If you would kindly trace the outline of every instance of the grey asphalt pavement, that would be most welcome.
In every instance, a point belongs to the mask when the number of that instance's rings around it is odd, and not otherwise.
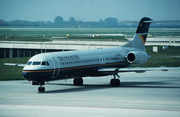
[[[142,73],[120,73],[121,87],[111,87],[109,83],[112,76],[100,77],[88,77],[84,78],[84,86],[74,86],[72,79],[65,81],[63,80],[50,82],[45,84],[46,92],[42,93],[37,93],[38,86],[32,86],[30,82],[24,80],[16,81],[0,81],[0,117],[37,117],[47,117],[51,116],[54,117],[58,116],[69,117],[96,117],[123,116],[130,117],[134,116],[159,117],[175,117],[180,116],[180,72],[176,70],[164,72],[162,71],[157,71]]]

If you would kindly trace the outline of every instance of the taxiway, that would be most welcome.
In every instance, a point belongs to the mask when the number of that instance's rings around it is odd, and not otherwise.
[[[178,70],[176,70],[166,72],[160,71],[155,71],[143,73],[120,73],[121,79],[121,87],[111,87],[109,83],[112,76],[100,77],[88,77],[84,78],[84,86],[73,86],[73,80],[61,81],[57,81],[46,83],[45,87],[47,92],[41,93],[37,93],[38,86],[32,86],[29,82],[24,80],[18,81],[0,81],[0,116],[7,117],[25,117],[23,116],[29,117],[36,116],[47,117],[51,116],[56,117],[56,116],[73,117],[85,117],[100,116],[104,117],[115,116],[143,116],[150,117],[155,116],[159,117],[161,116],[165,117],[180,116],[180,73]]]

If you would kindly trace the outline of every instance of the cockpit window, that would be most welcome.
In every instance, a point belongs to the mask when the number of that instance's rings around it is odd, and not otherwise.
[[[40,64],[42,65],[46,65],[46,62],[44,61]]]
[[[41,65],[48,66],[49,66],[49,63],[47,61],[43,61],[41,64]]]
[[[33,64],[32,63],[32,61],[30,61],[26,64],[29,65]]]
[[[46,65],[49,66],[49,64],[46,60]]]
[[[35,63],[34,61],[32,65],[40,65],[42,63],[38,61],[35,61]]]

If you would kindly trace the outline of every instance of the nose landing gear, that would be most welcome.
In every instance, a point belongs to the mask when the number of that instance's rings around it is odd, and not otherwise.
[[[45,92],[45,87],[43,87],[41,86],[46,84],[43,82],[32,82],[32,85],[40,85],[40,87],[38,89],[39,92]]]
[[[39,93],[40,92],[45,92],[45,88],[41,86],[38,88]]]

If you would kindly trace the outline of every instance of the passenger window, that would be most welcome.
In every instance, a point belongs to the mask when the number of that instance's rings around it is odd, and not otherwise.
[[[27,64],[27,65],[31,65],[32,63],[30,60]]]
[[[33,65],[40,65],[42,63],[40,62],[33,62],[32,66]]]

